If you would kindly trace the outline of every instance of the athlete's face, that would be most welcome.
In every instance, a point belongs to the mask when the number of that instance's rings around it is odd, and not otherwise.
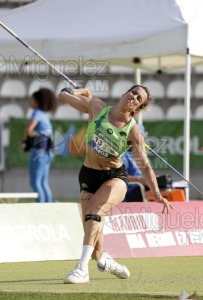
[[[148,97],[148,96],[145,90],[141,87],[135,87],[135,88],[128,92],[123,95],[121,99],[122,99],[124,105],[125,105],[129,108],[134,109],[135,111],[139,109],[139,107],[145,103],[147,101]]]

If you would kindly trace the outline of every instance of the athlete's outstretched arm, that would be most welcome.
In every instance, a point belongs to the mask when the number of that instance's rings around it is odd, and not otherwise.
[[[74,90],[74,92],[75,93],[71,94],[67,91],[64,89],[58,94],[59,99],[75,108],[76,109],[83,113],[89,113],[90,104],[93,98],[92,97],[91,92],[87,89],[80,89]]]
[[[140,132],[136,125],[134,125],[130,133],[129,138],[129,143],[131,144],[131,148],[133,153],[133,156],[139,168],[143,175],[144,179],[145,179],[148,186],[152,192],[154,196],[154,200],[163,204],[164,206],[163,211],[163,213],[166,207],[167,212],[171,209],[173,209],[172,205],[163,197],[162,196],[159,189],[157,181],[156,176],[149,162],[145,148],[145,144],[143,135]]]

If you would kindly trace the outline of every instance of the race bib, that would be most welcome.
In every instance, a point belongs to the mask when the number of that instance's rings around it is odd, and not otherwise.
[[[105,157],[118,157],[119,155],[119,146],[106,135],[103,132],[98,129],[97,129],[95,133],[94,133],[90,142],[91,147],[99,154]]]

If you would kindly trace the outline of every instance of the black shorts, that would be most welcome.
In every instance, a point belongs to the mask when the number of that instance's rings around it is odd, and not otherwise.
[[[90,168],[83,165],[80,170],[79,175],[80,192],[81,191],[86,191],[94,194],[100,187],[103,183],[110,179],[115,178],[119,178],[123,180],[126,184],[128,189],[128,173],[125,167],[125,165],[123,165],[119,168],[110,170],[99,170]]]

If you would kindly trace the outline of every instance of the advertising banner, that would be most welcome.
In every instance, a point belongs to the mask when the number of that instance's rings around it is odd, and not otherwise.
[[[80,258],[83,238],[83,230],[78,204],[74,203],[32,203],[28,204],[0,204],[0,262],[40,261],[51,260],[66,260],[75,259]]]
[[[52,120],[54,131],[53,135],[54,147],[53,151],[55,156],[52,166],[54,168],[80,168],[81,165],[84,159],[85,147],[85,134],[87,126],[87,121],[61,120]],[[147,144],[170,164],[174,167],[179,169],[183,167],[184,142],[183,131],[183,121],[152,121],[143,123],[148,134],[146,141]],[[28,152],[23,152],[20,146],[20,144],[23,138],[23,134],[27,121],[23,119],[11,119],[9,124],[10,132],[10,144],[8,148],[7,165],[11,167],[27,167],[29,154]],[[190,142],[191,146],[190,153],[190,167],[193,169],[203,168],[203,145],[202,122],[193,120],[191,122],[191,138]],[[154,169],[168,169],[167,165],[162,161],[149,152],[148,155],[151,163]]]
[[[104,249],[108,252],[115,258],[152,257],[185,256],[203,256],[203,206],[200,200],[192,202],[173,202],[174,210],[167,214],[162,214],[162,205],[155,203],[122,203],[110,211],[105,217],[104,230]],[[68,260],[80,258],[84,234],[80,213],[80,206],[76,203],[32,203],[28,204],[0,204],[0,262],[40,261],[51,260]]]
[[[183,121],[173,120],[168,121],[156,121],[144,122],[145,129],[149,136],[146,139],[146,143],[170,164],[174,167],[178,169],[182,169],[183,167],[184,143],[185,143],[184,138],[183,128],[184,124]],[[202,125],[202,121],[196,120],[191,120],[190,125],[190,168],[195,169],[203,169],[203,142]],[[162,169],[167,168],[166,164],[149,152],[148,155],[150,159],[152,165],[154,169]]]
[[[194,201],[196,202],[179,202],[173,203],[174,210],[167,214],[166,213],[162,214],[162,205],[155,203],[122,203],[117,207],[112,209],[110,213],[105,218],[104,232],[105,236],[105,249],[114,257],[120,258],[131,257],[153,257],[176,256],[199,256],[203,255],[203,206],[201,202]]]
[[[85,147],[85,134],[87,125],[87,121],[78,121],[70,120],[66,121],[62,120],[52,120],[53,128],[53,134],[52,139],[54,143],[53,149],[51,150],[54,154],[54,159],[52,164],[52,168],[80,168],[84,159]],[[24,129],[28,121],[24,119],[16,119],[12,118],[14,119],[10,119],[9,125],[10,131],[10,144],[8,148],[7,165],[10,167],[27,167],[29,158],[29,152],[25,152],[21,149],[20,145],[23,139],[23,135]]]

